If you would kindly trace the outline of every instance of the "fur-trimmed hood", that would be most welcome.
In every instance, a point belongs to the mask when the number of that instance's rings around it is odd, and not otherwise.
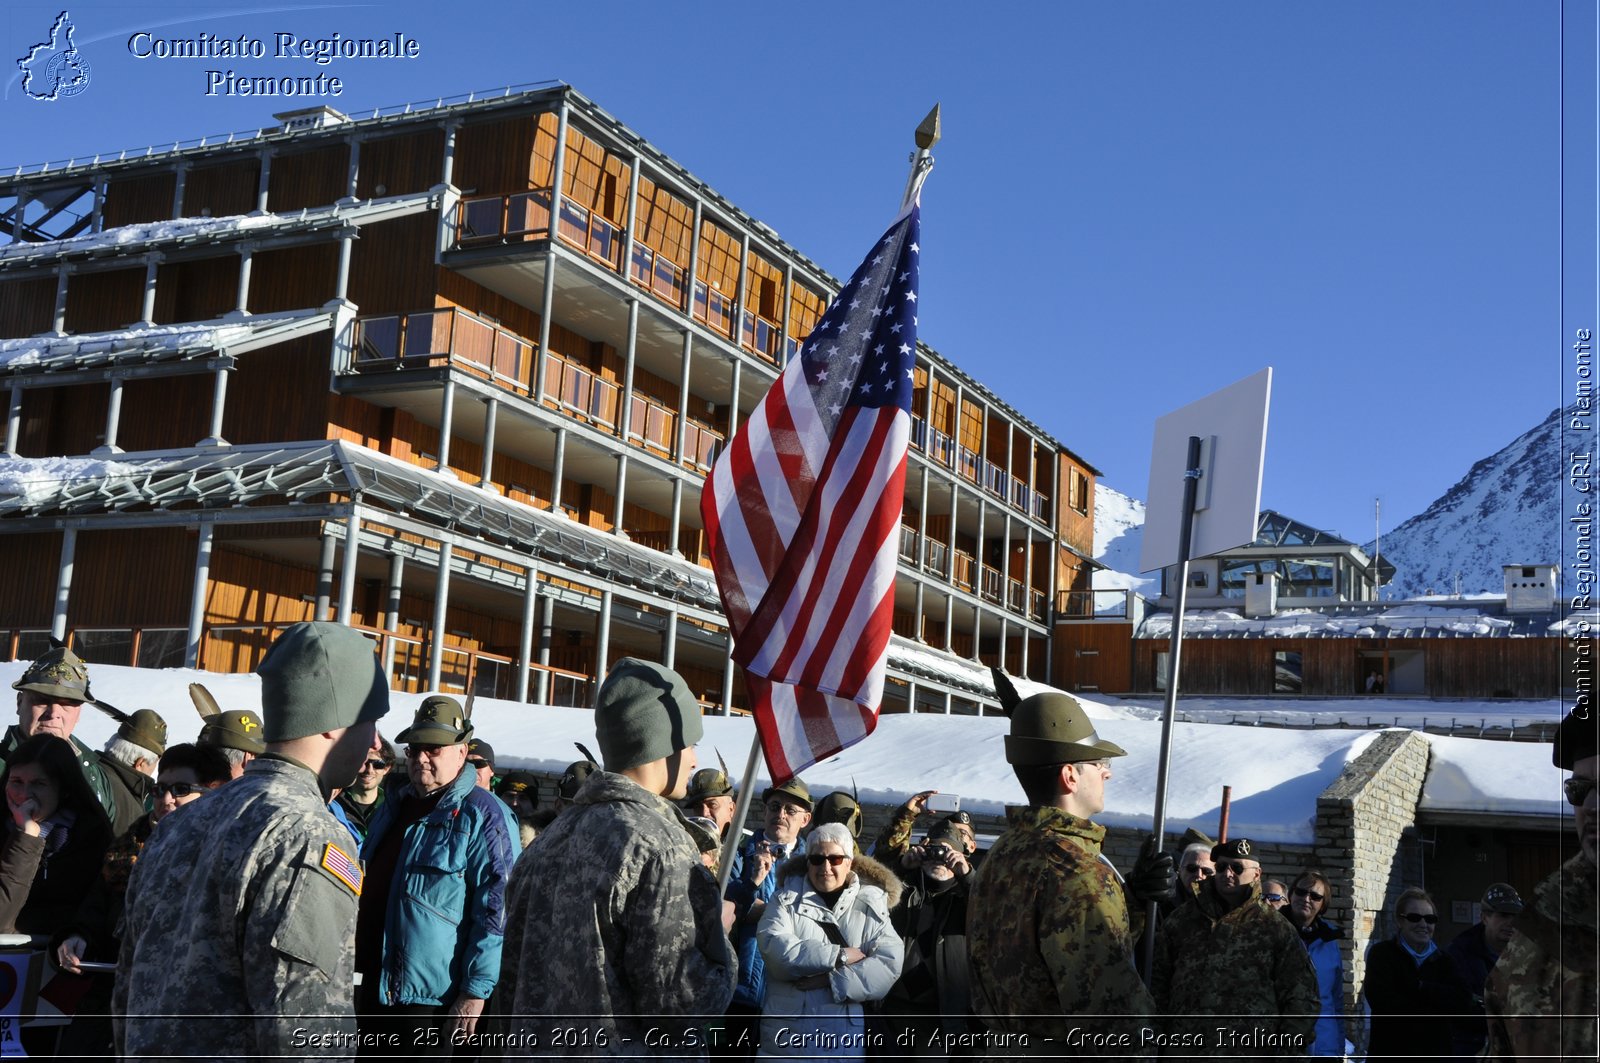
[[[888,909],[893,909],[899,901],[903,888],[901,881],[888,867],[871,857],[858,851],[853,857],[852,871],[864,885],[876,886],[886,894]],[[777,869],[779,884],[792,877],[806,878],[807,869],[807,854],[799,854],[784,861]]]

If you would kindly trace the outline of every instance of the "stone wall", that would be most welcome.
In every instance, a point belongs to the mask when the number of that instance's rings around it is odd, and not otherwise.
[[[1404,888],[1421,882],[1421,855],[1414,831],[1416,806],[1423,785],[1430,748],[1428,741],[1413,731],[1382,731],[1318,798],[1314,857],[1333,888],[1324,916],[1346,935],[1342,940],[1348,1037],[1359,1047],[1362,1043],[1358,999],[1364,976],[1365,954],[1370,943],[1394,933],[1389,913],[1393,901]]]

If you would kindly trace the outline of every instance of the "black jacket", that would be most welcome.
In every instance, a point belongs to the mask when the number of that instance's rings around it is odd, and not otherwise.
[[[1452,1057],[1452,1028],[1458,1017],[1472,1012],[1471,994],[1456,972],[1454,963],[1442,949],[1436,949],[1420,965],[1396,939],[1375,943],[1368,952],[1364,994],[1372,1015],[1368,1055],[1369,1063],[1388,1057],[1403,1057],[1448,1059]]]

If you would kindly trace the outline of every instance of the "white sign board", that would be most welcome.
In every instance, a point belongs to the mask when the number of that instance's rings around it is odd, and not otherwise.
[[[1185,475],[1190,436],[1202,439],[1201,476],[1198,482],[1189,556],[1197,559],[1253,542],[1257,529],[1272,371],[1270,367],[1160,418],[1155,426],[1140,563],[1142,573],[1157,570],[1179,563]]]

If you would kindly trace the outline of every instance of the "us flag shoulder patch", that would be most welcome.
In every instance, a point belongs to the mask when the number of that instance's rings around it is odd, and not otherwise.
[[[341,882],[350,888],[355,895],[359,897],[362,891],[363,874],[360,865],[336,843],[326,843],[320,865]]]

